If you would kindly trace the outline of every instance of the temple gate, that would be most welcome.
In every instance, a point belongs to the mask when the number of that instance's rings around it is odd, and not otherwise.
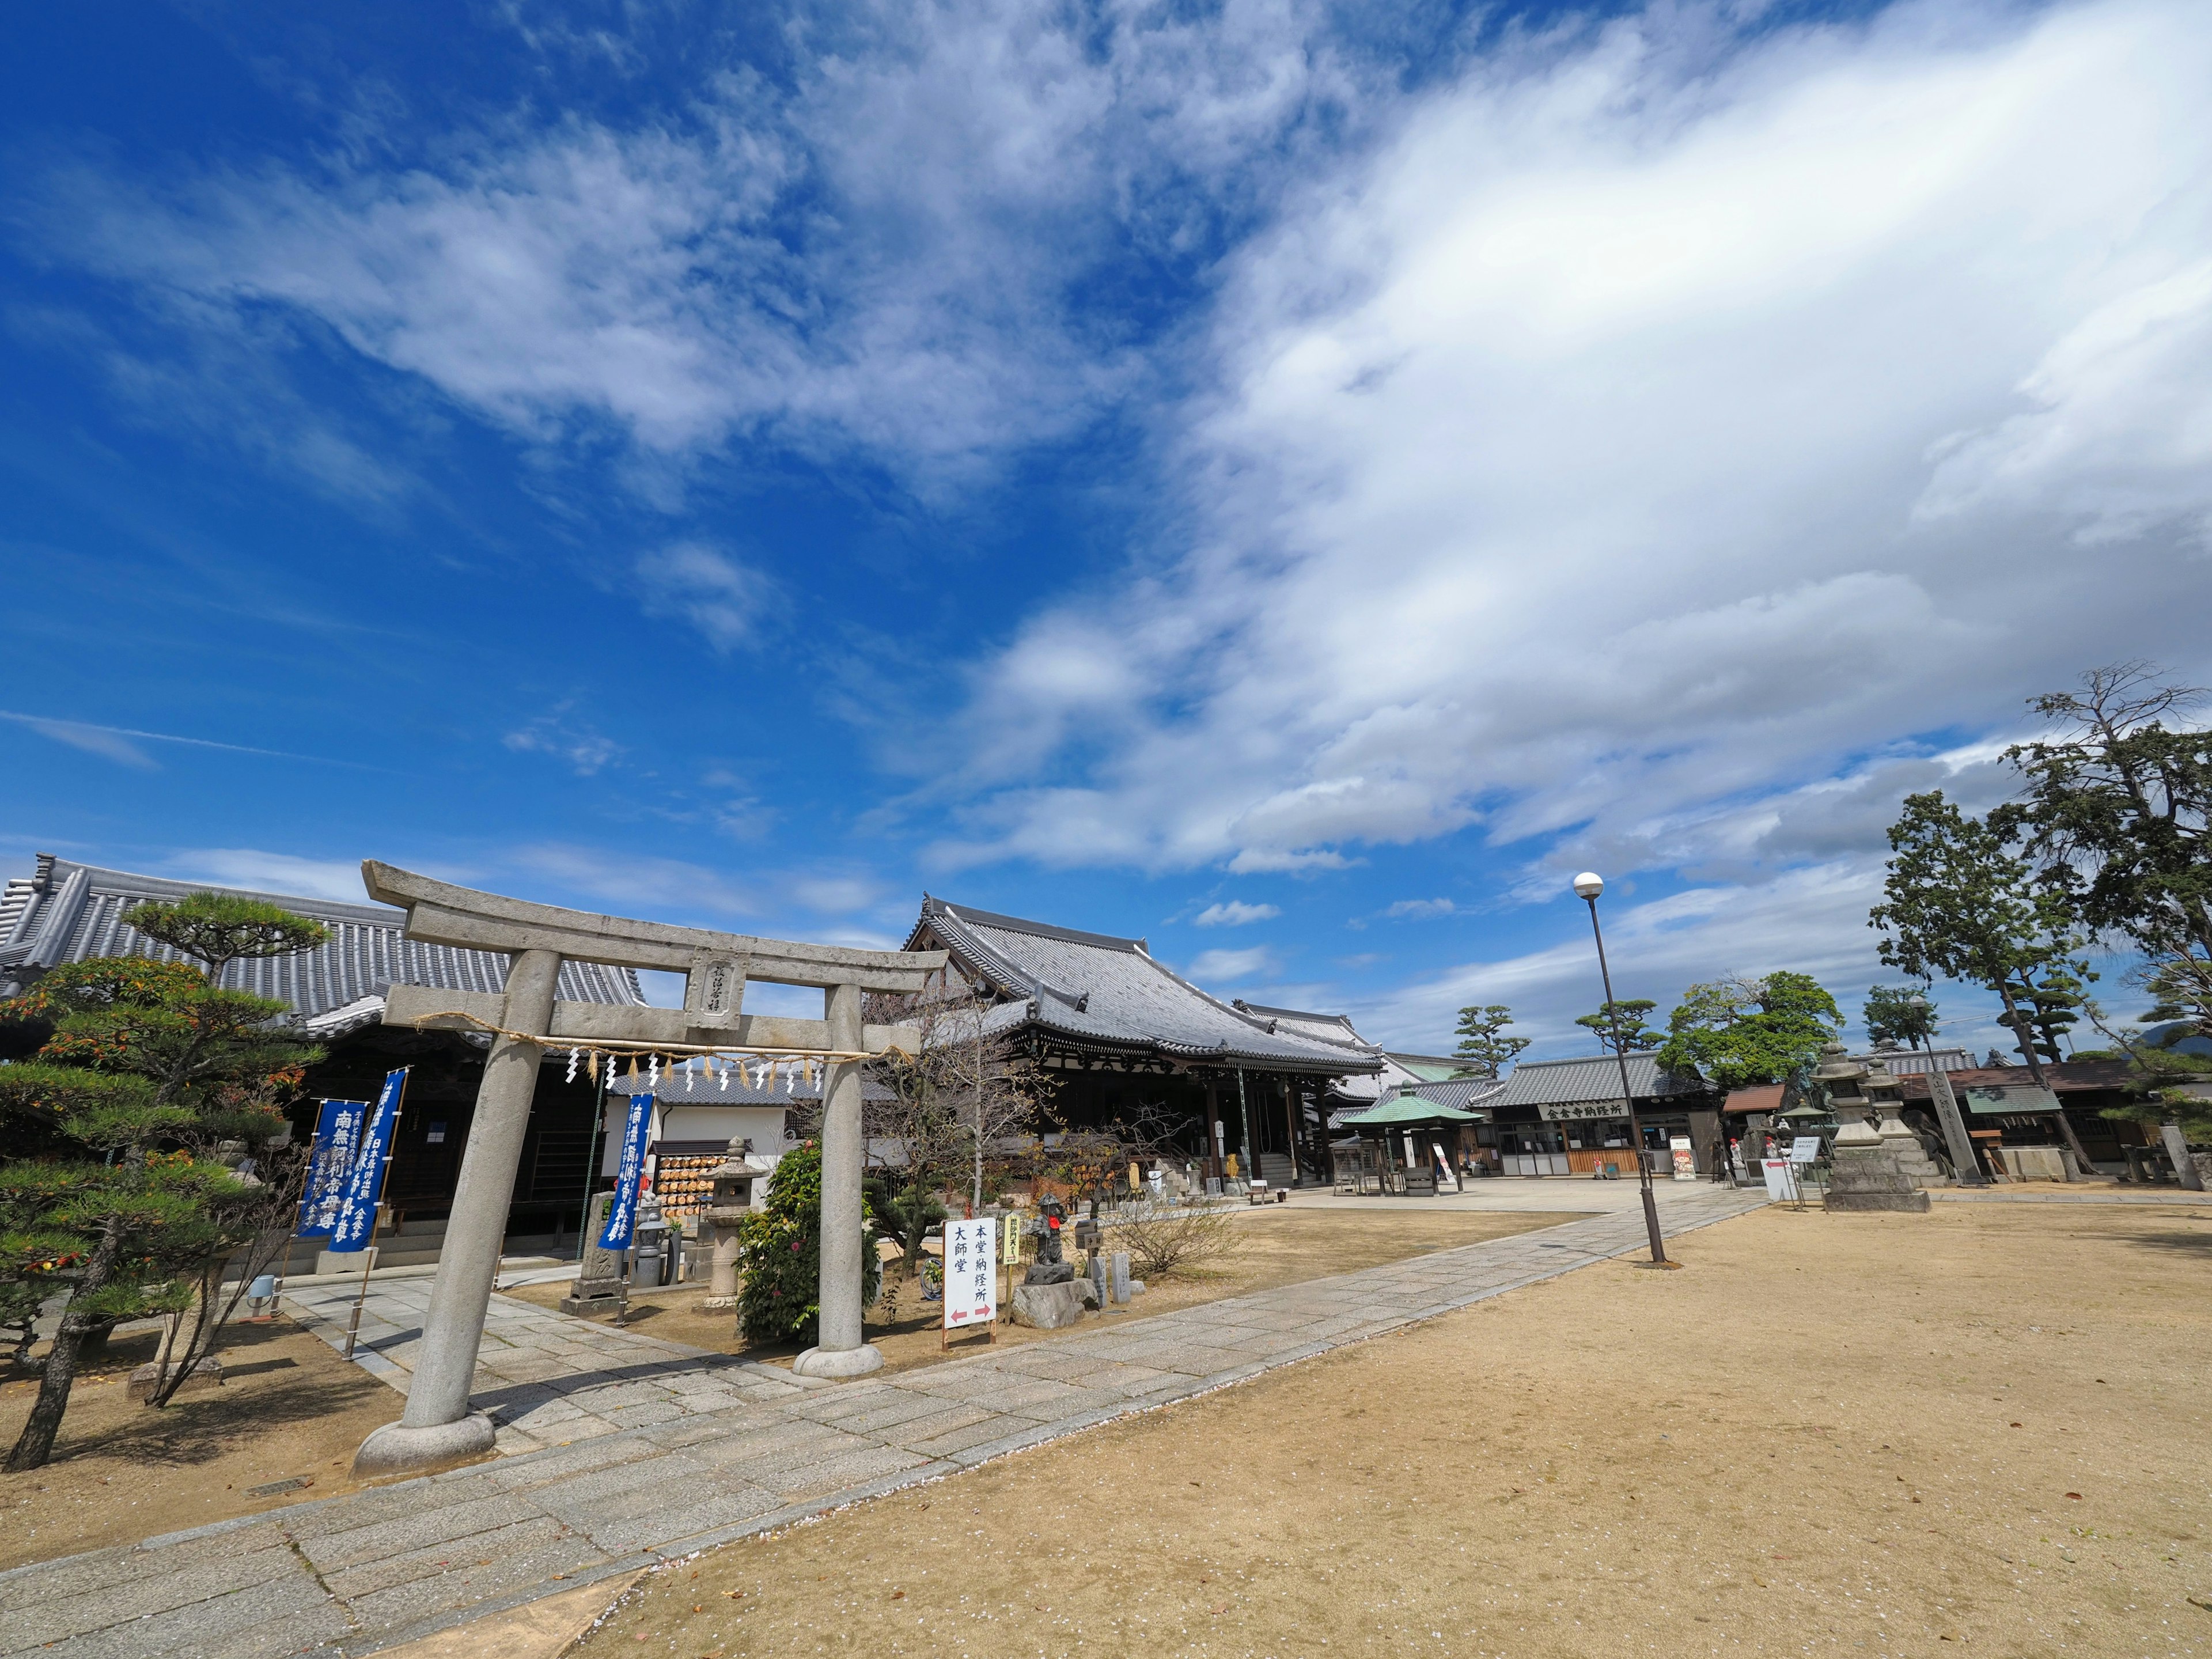
[[[819,1340],[793,1364],[800,1375],[846,1379],[879,1369],[882,1357],[862,1340],[862,1185],[861,1062],[893,1048],[912,1053],[921,1039],[914,1027],[863,1024],[863,993],[918,994],[948,959],[941,951],[879,951],[787,942],[569,910],[465,889],[369,860],[362,867],[369,897],[407,910],[406,937],[423,942],[505,953],[512,959],[503,994],[471,993],[392,984],[384,1023],[424,1029],[477,1030],[493,1035],[404,1415],[366,1438],[353,1465],[357,1478],[438,1468],[491,1449],[495,1427],[467,1405],[540,1062],[546,1048],[566,1046],[607,1055],[814,1060],[824,1064]],[[556,982],[563,959],[684,974],[687,991],[681,1010],[556,1001]],[[747,980],[821,988],[825,996],[823,1020],[745,1015],[741,1006]]]

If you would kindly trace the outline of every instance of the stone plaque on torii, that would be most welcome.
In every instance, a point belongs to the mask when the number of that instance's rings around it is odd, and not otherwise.
[[[862,1024],[863,993],[917,994],[946,963],[945,952],[871,951],[781,941],[570,910],[468,890],[371,860],[362,866],[369,898],[408,910],[407,939],[511,956],[503,993],[466,993],[396,984],[389,988],[384,1023],[423,1029],[476,1030],[493,1033],[403,1417],[368,1435],[353,1464],[357,1478],[441,1468],[492,1449],[494,1425],[467,1405],[540,1064],[546,1048],[568,1045],[614,1052],[808,1057],[824,1062],[819,1340],[793,1364],[799,1374],[838,1379],[879,1369],[881,1356],[862,1340],[862,1139],[860,1063],[872,1054],[919,1048],[915,1028]],[[557,1000],[559,968],[568,959],[686,975],[682,1010]],[[818,988],[825,993],[824,1020],[746,1015],[741,1005],[749,979]]]

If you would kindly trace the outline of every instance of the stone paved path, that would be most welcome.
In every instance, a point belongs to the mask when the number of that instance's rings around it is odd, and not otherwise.
[[[1273,1368],[1643,1247],[1640,1214],[1617,1213],[1150,1317],[1101,1317],[1062,1338],[848,1385],[802,1387],[781,1372],[675,1356],[651,1388],[714,1399],[714,1405],[439,1475],[0,1573],[0,1656],[44,1650],[66,1659],[267,1659],[304,1652],[348,1659],[597,1579],[611,1578],[897,1487],[946,1474],[1118,1417],[1242,1381]],[[1764,1205],[1765,1194],[1703,1187],[1665,1203],[1662,1224],[1677,1235]],[[615,1407],[601,1398],[585,1416],[606,1419],[651,1400]]]
[[[747,1404],[787,1398],[802,1389],[836,1385],[799,1382],[785,1370],[608,1326],[586,1322],[507,1297],[492,1297],[471,1401],[498,1424],[497,1449],[510,1455],[698,1414],[723,1413]],[[434,1280],[426,1275],[372,1284],[358,1334],[355,1360],[404,1395],[407,1390]],[[341,1352],[356,1288],[351,1283],[287,1288],[284,1304],[298,1322]]]

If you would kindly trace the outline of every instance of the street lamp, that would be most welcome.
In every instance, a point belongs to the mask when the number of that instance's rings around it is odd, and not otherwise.
[[[1643,1133],[1628,1074],[1597,911],[1597,901],[1603,890],[1603,878],[1595,872],[1585,872],[1573,878],[1572,890],[1589,904],[1604,991],[1605,1006],[1619,1072],[1622,1097],[1631,1125],[1631,1137],[1638,1167],[1642,1204],[1647,1224],[1652,1265],[1672,1266],[1665,1255]]]

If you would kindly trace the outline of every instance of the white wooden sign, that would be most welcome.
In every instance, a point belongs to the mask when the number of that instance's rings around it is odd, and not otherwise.
[[[1771,1202],[1796,1201],[1800,1196],[1795,1171],[1788,1159],[1767,1158],[1761,1161],[1765,1186]]]
[[[998,1310],[996,1235],[999,1223],[988,1218],[972,1220],[948,1220],[944,1226],[944,1328],[947,1332],[994,1326]]]

